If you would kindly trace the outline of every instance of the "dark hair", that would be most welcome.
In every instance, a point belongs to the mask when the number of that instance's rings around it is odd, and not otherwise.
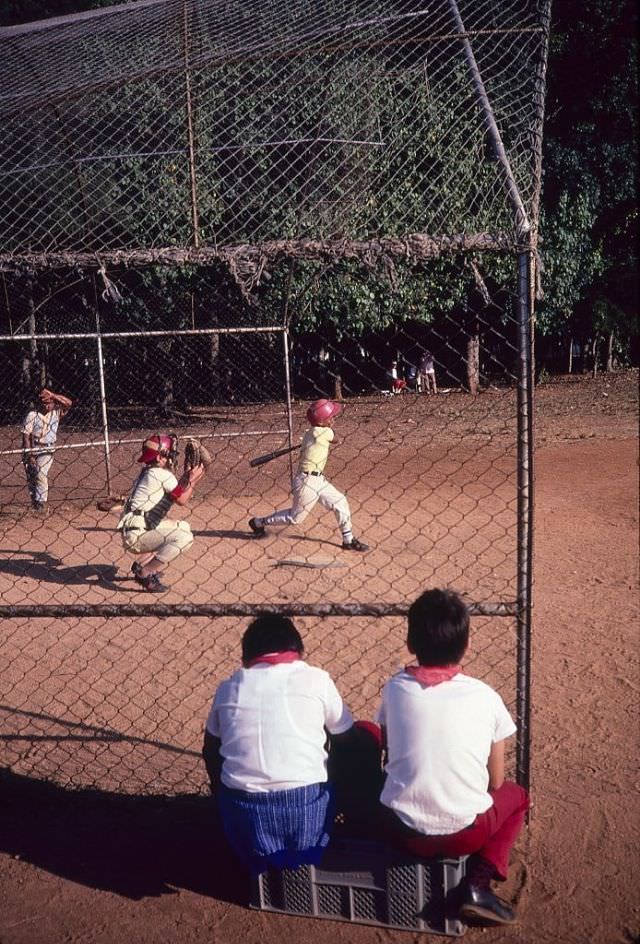
[[[258,657],[267,653],[285,651],[293,651],[302,655],[304,648],[301,636],[290,619],[276,614],[265,614],[252,621],[243,635],[241,643],[242,651],[242,660],[245,664]]]
[[[459,595],[453,591],[434,589],[424,592],[411,606],[408,613],[408,626],[407,645],[415,654],[420,664],[436,666],[459,663],[467,648],[469,639],[469,615],[467,607]]]

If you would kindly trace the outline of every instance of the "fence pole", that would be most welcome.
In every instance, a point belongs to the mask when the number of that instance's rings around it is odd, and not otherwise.
[[[528,233],[531,227],[526,210],[509,161],[495,117],[494,112],[467,34],[456,0],[449,0],[449,6],[461,39],[464,55],[470,74],[475,93],[477,103],[482,116],[485,127],[494,147],[497,160],[503,171],[508,195],[514,210],[517,234],[521,237]]]
[[[292,403],[291,396],[291,380],[289,350],[289,332],[287,324],[283,333],[284,369],[285,367],[285,391],[287,410],[288,440],[289,446],[293,445]],[[292,456],[289,457],[290,471],[290,476],[293,481],[293,463]]]
[[[195,140],[193,120],[191,80],[189,53],[189,23],[187,3],[185,0],[183,7],[184,54],[186,114],[189,161],[191,209],[193,232],[193,246],[197,249],[200,244],[200,230],[197,191],[197,181],[195,163]]]
[[[293,276],[296,265],[295,260],[291,260],[289,266],[287,277],[283,313],[283,321],[284,331],[283,335],[284,355],[285,379],[287,410],[287,418],[289,433],[289,446],[293,445],[292,403],[291,398],[291,381],[289,347],[290,307],[289,309],[291,287]],[[294,458],[292,453],[288,456],[289,465],[290,479],[293,483],[294,473]]]
[[[530,784],[530,679],[532,599],[534,477],[533,448],[533,386],[532,329],[533,309],[531,291],[532,252],[527,249],[518,253],[518,289],[517,308],[519,357],[517,399],[518,412],[517,421],[517,650],[517,712],[518,734],[516,749],[516,776],[518,783],[528,789]]]
[[[106,484],[107,494],[112,495],[109,433],[104,372],[103,353],[99,310],[98,295],[94,277],[93,281],[94,287],[97,353],[99,386],[103,434],[105,461]]]

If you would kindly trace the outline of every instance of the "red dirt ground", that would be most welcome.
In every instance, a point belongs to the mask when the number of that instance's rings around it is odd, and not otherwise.
[[[537,452],[532,771],[534,809],[530,828],[518,848],[504,895],[518,902],[520,924],[508,930],[468,930],[467,941],[519,941],[528,944],[622,944],[638,940],[640,909],[637,876],[640,823],[638,813],[638,522],[637,371],[592,379],[568,379],[539,387],[537,394]],[[395,944],[426,939],[423,935],[253,912],[242,907],[242,882],[221,849],[213,847],[207,800],[122,797],[107,804],[89,790],[73,794],[30,777],[29,752],[19,755],[24,766],[2,776],[3,800],[0,810],[1,944],[108,944],[126,940],[142,944],[275,944],[285,938],[310,944]],[[246,579],[249,590],[265,578],[250,550]],[[345,595],[357,592],[364,577],[354,568],[344,580]],[[295,535],[278,556],[299,553],[305,539]],[[363,502],[361,519],[372,530],[378,519]],[[270,590],[285,595],[291,576],[289,570]],[[24,576],[13,570],[7,594],[19,587]],[[481,571],[470,575],[469,593],[483,584]],[[91,599],[105,599],[105,588],[91,588]],[[505,589],[498,579],[490,595],[499,596]],[[5,702],[19,681],[10,676]],[[253,499],[248,478],[239,491]],[[355,489],[358,481],[344,483],[344,469],[335,480]],[[108,536],[96,535],[100,546],[108,547]],[[322,651],[323,638],[315,639],[315,652]],[[236,639],[223,647],[229,658]],[[274,500],[282,488],[274,481]],[[470,429],[478,430],[469,411]]]

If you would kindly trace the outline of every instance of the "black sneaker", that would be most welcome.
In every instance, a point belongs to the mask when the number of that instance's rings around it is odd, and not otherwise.
[[[254,537],[261,538],[266,536],[266,531],[264,526],[257,524],[256,518],[252,517],[249,521],[248,524],[250,528],[253,533]]]
[[[143,567],[138,561],[134,561],[131,566],[130,570],[132,574],[135,578],[141,577]]]
[[[135,579],[138,584],[147,592],[158,593],[166,592],[169,588],[169,587],[161,583],[160,579],[157,573],[153,573],[145,577],[136,576]]]
[[[511,924],[516,921],[516,915],[513,909],[505,902],[497,896],[488,888],[483,888],[468,884],[464,892],[459,914],[461,918],[481,923],[502,925]]]
[[[347,543],[343,543],[342,548],[346,550],[351,550],[360,552],[364,552],[369,550],[369,545],[365,544],[354,537],[351,542]]]

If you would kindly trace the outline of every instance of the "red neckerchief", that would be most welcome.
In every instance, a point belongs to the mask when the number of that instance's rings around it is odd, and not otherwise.
[[[287,663],[291,663],[300,659],[299,652],[289,650],[264,654],[253,659],[247,663],[244,667],[249,668],[254,666],[259,663],[264,663],[271,665]]]
[[[451,664],[442,666],[412,665],[405,666],[405,671],[414,677],[425,687],[434,686],[451,679],[462,670],[461,664]]]

